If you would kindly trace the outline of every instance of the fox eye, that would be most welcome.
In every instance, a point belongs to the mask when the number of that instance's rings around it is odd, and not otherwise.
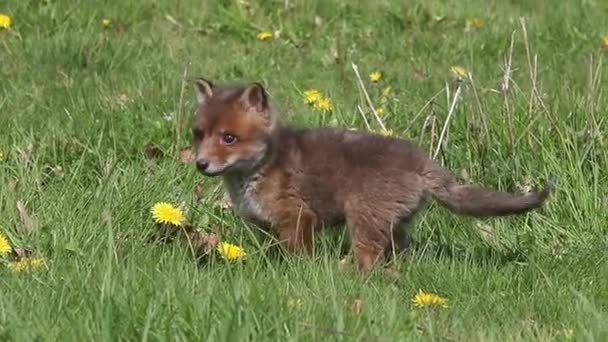
[[[193,136],[197,139],[203,139],[204,135],[204,131],[200,129],[196,128],[192,130],[192,132]]]
[[[222,136],[222,140],[224,144],[229,145],[230,145],[236,142],[238,138],[237,137],[236,135],[229,133],[224,133]]]

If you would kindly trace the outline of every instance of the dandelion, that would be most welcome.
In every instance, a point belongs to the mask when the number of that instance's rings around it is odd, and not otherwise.
[[[383,74],[379,71],[375,71],[371,73],[370,73],[369,77],[371,81],[375,83],[381,80],[383,76]]]
[[[309,89],[304,92],[304,98],[306,103],[313,106],[316,109],[325,112],[329,111],[334,107],[330,98],[324,96],[319,90],[315,89]]]
[[[458,66],[452,66],[450,69],[452,76],[459,80],[462,80],[467,78],[468,76],[468,71],[462,67]]]
[[[392,137],[396,136],[396,135],[393,130],[389,129],[377,129],[372,131],[374,132],[374,133],[379,135],[388,137]]]
[[[304,303],[304,301],[302,299],[298,298],[290,298],[292,299],[288,299],[287,304],[288,307],[292,308],[296,308],[301,307]]]
[[[1,150],[0,153],[0,161],[3,161],[4,160],[4,156]]]
[[[247,255],[246,254],[243,248],[233,244],[226,242],[221,242],[220,244],[219,242],[217,249],[218,251],[225,259],[230,260],[237,260],[245,257]]]
[[[445,308],[447,307],[447,299],[440,296],[434,293],[426,292],[419,290],[412,300],[412,303],[417,307],[426,307],[437,306]]]
[[[102,25],[105,29],[106,28],[110,27],[111,23],[111,20],[107,18],[103,18],[105,19],[102,19]]]
[[[324,112],[330,111],[333,107],[332,100],[326,97],[323,97],[318,100],[317,101],[314,105],[315,108]]]
[[[391,86],[387,86],[382,90],[381,97],[383,98],[387,98],[391,96],[392,94],[392,88]]]
[[[11,25],[11,17],[8,15],[4,13],[0,13],[0,29],[9,29]]]
[[[5,255],[11,252],[13,250],[12,249],[8,240],[4,234],[0,232],[0,256]]]
[[[465,26],[465,31],[469,32],[470,31],[481,28],[483,25],[482,20],[476,17],[474,17],[466,19]]]
[[[375,111],[378,116],[383,116],[384,114],[384,109],[382,108],[376,108]]]
[[[314,89],[309,89],[304,92],[305,102],[308,104],[313,104],[315,103],[322,98],[322,96],[320,92],[318,90]]]
[[[7,268],[12,272],[16,273],[24,271],[42,266],[44,262],[42,258],[36,257],[26,257],[17,261],[8,263]]]
[[[603,48],[608,48],[608,34],[601,37],[600,44]]]
[[[257,32],[256,38],[261,41],[264,41],[271,38],[273,35],[271,32],[267,31],[263,31],[258,33]]]
[[[164,202],[159,202],[152,207],[151,211],[153,218],[156,223],[168,223],[179,226],[183,223],[184,219],[184,215],[181,209],[174,207],[172,204]]]

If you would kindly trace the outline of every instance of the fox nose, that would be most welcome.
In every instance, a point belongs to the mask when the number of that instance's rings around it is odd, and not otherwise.
[[[209,164],[209,162],[205,160],[201,159],[196,161],[196,166],[199,171],[204,171],[208,168]]]

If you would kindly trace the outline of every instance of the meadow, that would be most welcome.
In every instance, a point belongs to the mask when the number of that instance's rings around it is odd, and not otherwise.
[[[608,1],[575,1],[391,0],[369,1],[304,0],[262,1],[164,1],[6,0],[0,6],[0,126],[0,229],[12,251],[0,254],[0,341],[316,341],[608,341],[608,125],[605,59],[608,53]],[[555,191],[544,208],[518,217],[479,219],[457,216],[434,204],[416,218],[412,255],[394,260],[400,277],[391,280],[379,272],[364,275],[339,266],[349,247],[343,228],[317,235],[314,257],[282,254],[271,237],[261,235],[222,204],[221,181],[202,177],[188,160],[190,121],[196,102],[190,79],[199,75],[215,81],[256,81],[264,83],[283,120],[298,125],[355,128],[412,139],[464,181],[521,193],[539,187],[551,176],[557,179]],[[186,240],[160,241],[152,238],[159,230],[149,211],[159,201],[182,206],[188,225],[245,248],[247,258],[230,261],[213,251],[198,261]],[[447,299],[447,306],[416,307],[411,300],[420,289]],[[326,101],[306,104],[306,91],[315,89]]]

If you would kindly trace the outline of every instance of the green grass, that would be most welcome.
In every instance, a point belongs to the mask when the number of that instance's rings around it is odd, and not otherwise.
[[[605,341],[608,337],[608,181],[606,68],[599,38],[608,32],[607,3],[602,1],[321,1],[250,1],[249,9],[235,1],[114,1],[105,5],[91,1],[15,0],[0,3],[0,10],[13,17],[12,29],[0,31],[0,152],[0,230],[17,246],[29,246],[46,261],[46,268],[16,274],[0,268],[0,341],[227,340],[445,340],[468,341],[570,340]],[[517,192],[530,179],[534,187],[552,175],[559,183],[546,208],[520,217],[480,220],[456,216],[434,204],[417,218],[413,256],[397,261],[402,275],[394,282],[378,274],[364,275],[338,269],[337,262],[348,248],[341,230],[319,236],[316,257],[277,256],[270,239],[259,237],[232,213],[212,205],[221,198],[218,180],[202,178],[191,166],[175,160],[175,150],[189,145],[189,118],[195,107],[192,88],[183,82],[183,74],[221,80],[263,81],[285,120],[301,125],[367,128],[357,106],[369,111],[350,64],[357,64],[372,99],[379,108],[381,90],[390,84],[395,95],[384,105],[383,123],[401,136],[416,140],[426,151],[434,152],[450,107],[445,88],[453,100],[457,84],[450,76],[450,67],[457,64],[472,72],[474,84],[465,81],[439,157],[442,163],[470,181]],[[148,243],[149,235],[157,230],[148,211],[157,200],[187,204],[189,222],[244,246],[250,255],[244,262],[228,263],[216,256],[198,266],[185,243]],[[416,310],[410,300],[418,289],[436,292],[449,299],[448,309]],[[312,87],[330,94],[334,111],[323,115],[303,103],[302,91]],[[512,76],[508,93],[501,89],[513,31]],[[26,231],[15,206],[21,200],[36,223]],[[254,38],[258,30],[281,30],[280,38],[260,42]],[[466,34],[463,24],[468,17],[481,17],[484,27]],[[157,159],[145,159],[144,146],[157,145],[165,154]],[[385,73],[379,84],[370,84],[367,75],[375,69]],[[203,185],[203,197],[195,202],[192,193],[197,181]],[[355,316],[350,307],[355,299],[363,300],[362,312]],[[164,118],[167,113],[178,113],[182,124]],[[527,42],[518,17],[526,18]],[[288,301],[301,298],[302,306],[290,307]],[[102,18],[112,19],[111,27],[103,29]],[[375,130],[379,127],[368,112],[367,119]],[[430,107],[424,104],[443,90]]]

